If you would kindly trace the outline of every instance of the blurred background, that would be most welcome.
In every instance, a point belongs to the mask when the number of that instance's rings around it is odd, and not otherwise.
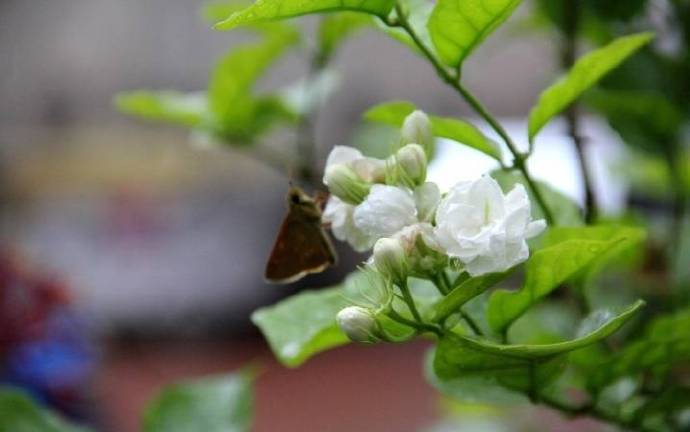
[[[203,0],[32,0],[0,0],[0,208],[2,220],[1,268],[3,341],[14,349],[5,352],[6,380],[26,386],[51,404],[106,431],[137,431],[142,407],[162,386],[178,379],[232,370],[253,359],[265,366],[257,387],[257,430],[308,431],[396,430],[412,431],[435,425],[440,413],[435,392],[422,380],[420,359],[426,347],[423,342],[402,347],[346,347],[320,356],[296,371],[277,366],[248,314],[302,288],[336,284],[362,259],[341,248],[341,266],[288,287],[266,285],[262,279],[264,265],[285,209],[284,198],[290,176],[267,167],[239,149],[191,146],[189,131],[132,120],[114,110],[111,98],[120,91],[142,88],[192,91],[205,89],[212,63],[234,45],[248,38],[241,32],[219,33],[200,17]],[[319,113],[315,128],[318,164],[322,165],[330,147],[366,139],[360,115],[373,104],[390,100],[409,100],[428,111],[444,115],[471,116],[470,110],[440,81],[430,67],[398,43],[372,30],[363,30],[345,44],[332,63],[340,84]],[[517,136],[525,136],[524,116],[541,91],[559,74],[558,39],[548,33],[527,29],[535,5],[527,1],[513,18],[470,59],[464,69],[464,81]],[[561,124],[556,123],[544,133],[532,164],[536,177],[550,180],[562,191],[582,202],[577,163]],[[613,212],[626,202],[626,188],[608,168],[623,152],[618,136],[596,117],[588,117],[584,129],[591,142],[590,153],[603,206]],[[493,166],[483,157],[442,142],[430,176],[445,186],[478,175]],[[305,76],[305,58],[289,53],[260,81],[260,88],[280,88]],[[592,421],[568,422],[545,411],[539,430],[600,430]],[[281,152],[293,144],[289,132],[277,132],[261,142],[263,147]],[[31,311],[17,319],[20,307]],[[309,30],[315,21],[303,20]]]

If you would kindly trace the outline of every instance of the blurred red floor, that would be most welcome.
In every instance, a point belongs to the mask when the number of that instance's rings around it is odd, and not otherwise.
[[[318,355],[298,369],[287,369],[278,364],[259,338],[225,343],[156,343],[124,348],[113,345],[107,352],[94,382],[96,402],[101,408],[107,430],[115,432],[132,432],[139,431],[141,413],[147,401],[164,385],[179,379],[232,371],[253,360],[263,366],[264,370],[257,383],[255,404],[256,414],[253,431],[262,432],[317,431],[321,432],[386,431],[412,432],[433,424],[437,416],[437,395],[424,381],[422,374],[422,358],[427,345],[423,342],[403,345],[349,346]]]

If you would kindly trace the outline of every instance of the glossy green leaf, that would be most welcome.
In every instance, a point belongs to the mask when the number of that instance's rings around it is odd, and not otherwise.
[[[478,349],[465,343],[469,338],[451,336],[441,339],[437,346],[433,366],[435,374],[441,382],[454,381],[458,380],[462,383],[469,379],[480,380],[492,386],[496,384],[516,391],[528,391],[533,388],[540,389],[544,387],[560,375],[563,370],[565,358],[556,356],[528,358],[504,355],[500,353],[494,353],[489,350]]]
[[[559,227],[549,230],[543,237],[541,246],[548,246],[569,240],[593,240],[606,241],[619,240],[616,245],[605,252],[581,275],[580,283],[586,283],[617,259],[636,257],[642,252],[641,248],[646,238],[646,231],[639,227],[616,225],[603,225],[579,227]]]
[[[433,316],[432,320],[438,322],[445,319],[454,313],[458,312],[461,307],[470,300],[481,294],[507,277],[509,272],[503,273],[492,273],[485,275],[468,279],[456,287],[454,287],[450,293],[434,306]]]
[[[23,391],[9,387],[0,387],[0,431],[15,432],[89,432],[89,429],[71,424],[57,415],[37,404]]]
[[[530,112],[528,126],[528,132],[530,142],[548,122],[571,104],[585,91],[597,83],[601,78],[642,47],[651,41],[653,35],[649,33],[642,33],[619,38],[604,47],[591,52],[579,59],[571,70],[561,79],[542,93],[536,105]]]
[[[434,136],[450,139],[482,152],[495,159],[500,159],[501,155],[498,146],[473,125],[467,122],[453,118],[441,117],[430,115]],[[395,101],[377,105],[368,110],[364,115],[366,119],[371,121],[388,124],[395,127],[401,127],[405,118],[417,108],[412,103],[401,101]]]
[[[535,183],[553,214],[557,226],[578,226],[583,224],[582,212],[579,206],[570,198],[553,188],[547,183],[539,181],[535,181]],[[532,205],[532,215],[534,219],[543,219],[544,215],[540,207],[536,205],[536,201],[530,188],[526,187],[526,183],[523,176],[519,173],[514,171],[496,170],[491,172],[491,176],[497,181],[505,192],[510,191],[518,183],[522,184],[525,188],[530,198]]]
[[[392,10],[396,0],[313,0],[309,1],[299,0],[258,0],[249,7],[234,13],[224,20],[215,25],[216,30],[229,30],[238,26],[255,23],[290,18],[308,14],[341,11],[347,11],[362,12],[384,17]]]
[[[252,314],[252,320],[262,331],[275,355],[287,367],[297,367],[310,357],[320,352],[348,343],[348,339],[340,330],[335,321],[335,317],[338,312],[349,304],[345,298],[341,285],[316,291],[305,291],[271,306],[259,309]]]
[[[569,240],[535,251],[525,266],[526,276],[524,286],[518,291],[497,290],[491,295],[488,307],[488,321],[494,331],[498,333],[504,332],[511,323],[520,316],[532,305],[547,295],[577,273],[594,263],[597,258],[620,242],[621,238],[606,241],[590,240]]]
[[[207,111],[207,101],[204,93],[182,93],[174,91],[141,91],[122,92],[115,97],[115,104],[118,110],[129,115],[149,120],[169,123],[191,128],[199,126],[202,122]]]
[[[187,382],[177,383],[166,388],[152,401],[145,412],[143,431],[148,432],[185,432],[194,431],[217,432],[239,432],[248,431],[252,422],[253,409],[252,380],[251,374],[245,372],[222,376],[210,377]]]
[[[201,15],[204,19],[206,21],[210,23],[215,23],[225,19],[232,14],[241,10],[251,5],[251,0],[216,0],[205,3],[201,10]]]
[[[440,59],[448,66],[458,68],[471,53],[476,48],[511,15],[516,8],[521,4],[521,0],[438,0],[429,20],[428,27],[430,35]]]
[[[534,386],[541,387],[560,373],[565,361],[563,355],[596,343],[611,335],[627,322],[645,303],[641,300],[619,312],[603,311],[596,312],[586,319],[576,339],[557,343],[534,345],[522,344],[504,345],[460,335],[445,336],[439,343],[434,361],[434,369],[439,378],[445,380],[474,375],[487,375],[495,377],[503,385],[516,389],[526,390]]]

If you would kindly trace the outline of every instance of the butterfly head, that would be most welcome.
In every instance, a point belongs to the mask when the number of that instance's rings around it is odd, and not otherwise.
[[[289,210],[293,212],[298,212],[308,217],[320,219],[321,215],[321,211],[317,202],[300,188],[296,186],[290,186],[287,198]]]

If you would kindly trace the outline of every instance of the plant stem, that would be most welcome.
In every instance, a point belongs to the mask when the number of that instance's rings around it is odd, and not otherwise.
[[[405,281],[399,287],[402,294],[403,298],[415,320],[419,323],[423,323],[421,316],[417,310],[416,305],[412,296],[409,290],[409,287]]]
[[[318,180],[317,169],[317,149],[315,131],[316,116],[318,111],[311,111],[313,101],[306,100],[308,111],[301,114],[298,121],[296,132],[296,146],[298,158],[297,175],[300,180],[316,188],[322,186]],[[312,55],[309,67],[308,73],[305,80],[304,95],[305,100],[310,97],[310,91],[309,87],[326,65],[326,59],[324,59],[322,53],[318,52]]]
[[[687,204],[687,195],[685,189],[686,182],[684,168],[685,161],[683,153],[680,145],[673,143],[665,147],[664,154],[673,192],[673,197],[672,220],[669,235],[670,254],[672,262],[671,265],[675,265],[675,262],[682,237],[683,226]]]
[[[427,323],[415,321],[410,320],[402,316],[396,311],[392,309],[388,312],[388,316],[395,321],[408,326],[415,329],[419,331],[423,331],[430,332],[436,334],[439,338],[443,336],[443,331],[439,328],[433,325]]]
[[[460,309],[459,312],[461,316],[470,327],[475,334],[475,335],[480,336],[484,336],[483,332],[478,325],[471,316],[464,311],[465,310]]]
[[[566,112],[566,120],[568,128],[568,132],[574,145],[582,177],[583,186],[585,191],[585,222],[589,224],[595,221],[598,216],[598,210],[597,201],[594,190],[591,171],[586,159],[585,148],[585,141],[580,133],[580,116],[577,104],[573,104]],[[576,61],[577,39],[580,18],[580,14],[578,0],[566,0],[564,4],[564,41],[562,47],[562,68],[566,71],[572,68]]]
[[[471,92],[462,85],[459,80],[459,72],[450,73],[448,69],[438,60],[433,52],[423,43],[410,24],[399,2],[396,2],[395,7],[397,23],[387,23],[392,26],[398,26],[404,29],[422,53],[429,61],[435,69],[441,80],[457,91],[460,95],[481,118],[488,123],[493,130],[498,134],[505,143],[514,158],[513,164],[522,174],[528,186],[541,209],[548,224],[552,225],[554,221],[553,215],[536,184],[531,177],[526,165],[527,155],[520,152],[514,142],[502,126]]]

